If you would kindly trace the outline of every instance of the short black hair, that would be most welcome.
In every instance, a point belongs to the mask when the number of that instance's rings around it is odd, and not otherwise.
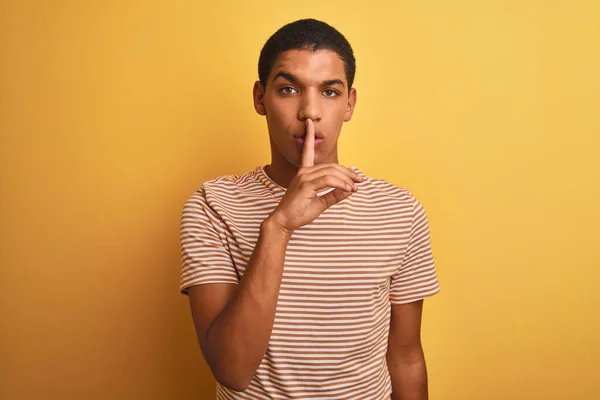
[[[313,19],[301,19],[283,26],[268,39],[262,49],[260,54],[258,67],[259,80],[265,88],[267,80],[275,61],[280,54],[286,51],[295,49],[316,52],[320,50],[329,50],[337,53],[344,62],[346,77],[348,84],[348,93],[352,87],[355,75],[356,63],[352,48],[347,40],[341,33],[331,26],[324,22]]]

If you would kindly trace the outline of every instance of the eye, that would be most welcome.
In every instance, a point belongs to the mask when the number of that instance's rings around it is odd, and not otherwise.
[[[338,92],[332,89],[327,89],[322,92],[326,94],[326,97],[336,97],[338,94]]]
[[[279,89],[279,91],[283,93],[284,94],[293,94],[294,92],[298,92],[293,87],[287,86]]]

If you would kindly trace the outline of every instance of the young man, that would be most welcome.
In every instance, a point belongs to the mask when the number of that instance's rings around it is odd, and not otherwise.
[[[357,168],[338,165],[337,143],[343,123],[351,119],[356,102],[356,91],[352,86],[356,64],[351,47],[342,34],[327,24],[312,19],[296,21],[281,28],[266,43],[259,58],[259,81],[254,84],[255,111],[266,117],[272,154],[271,163],[245,174],[220,177],[206,182],[187,201],[182,213],[181,238],[183,258],[181,292],[188,295],[201,349],[217,381],[217,399],[367,399],[422,400],[427,398],[427,374],[420,336],[423,299],[439,290],[430,244],[428,224],[424,209],[408,190],[365,175]]]

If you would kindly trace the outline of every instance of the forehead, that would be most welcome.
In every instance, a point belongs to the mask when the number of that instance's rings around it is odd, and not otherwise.
[[[340,79],[346,82],[344,63],[340,56],[335,52],[328,50],[320,50],[316,52],[312,52],[308,50],[297,50],[296,49],[286,51],[280,54],[275,61],[272,68],[269,79],[270,80],[279,72],[281,71],[293,74],[300,80],[308,82],[315,81],[319,83],[325,80],[336,79]]]

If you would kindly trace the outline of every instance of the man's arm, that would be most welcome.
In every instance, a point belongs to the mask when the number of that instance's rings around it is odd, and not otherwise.
[[[248,386],[266,351],[272,330],[283,271],[286,250],[291,234],[281,230],[268,217],[261,225],[258,241],[242,279],[239,285],[227,284],[211,284],[194,286],[188,289],[191,309],[197,334],[202,351],[216,379],[223,385],[235,391],[244,391]]]
[[[412,303],[392,305],[392,309],[388,344],[387,361],[392,383],[392,400],[428,400],[427,371],[420,336],[423,299]]]

